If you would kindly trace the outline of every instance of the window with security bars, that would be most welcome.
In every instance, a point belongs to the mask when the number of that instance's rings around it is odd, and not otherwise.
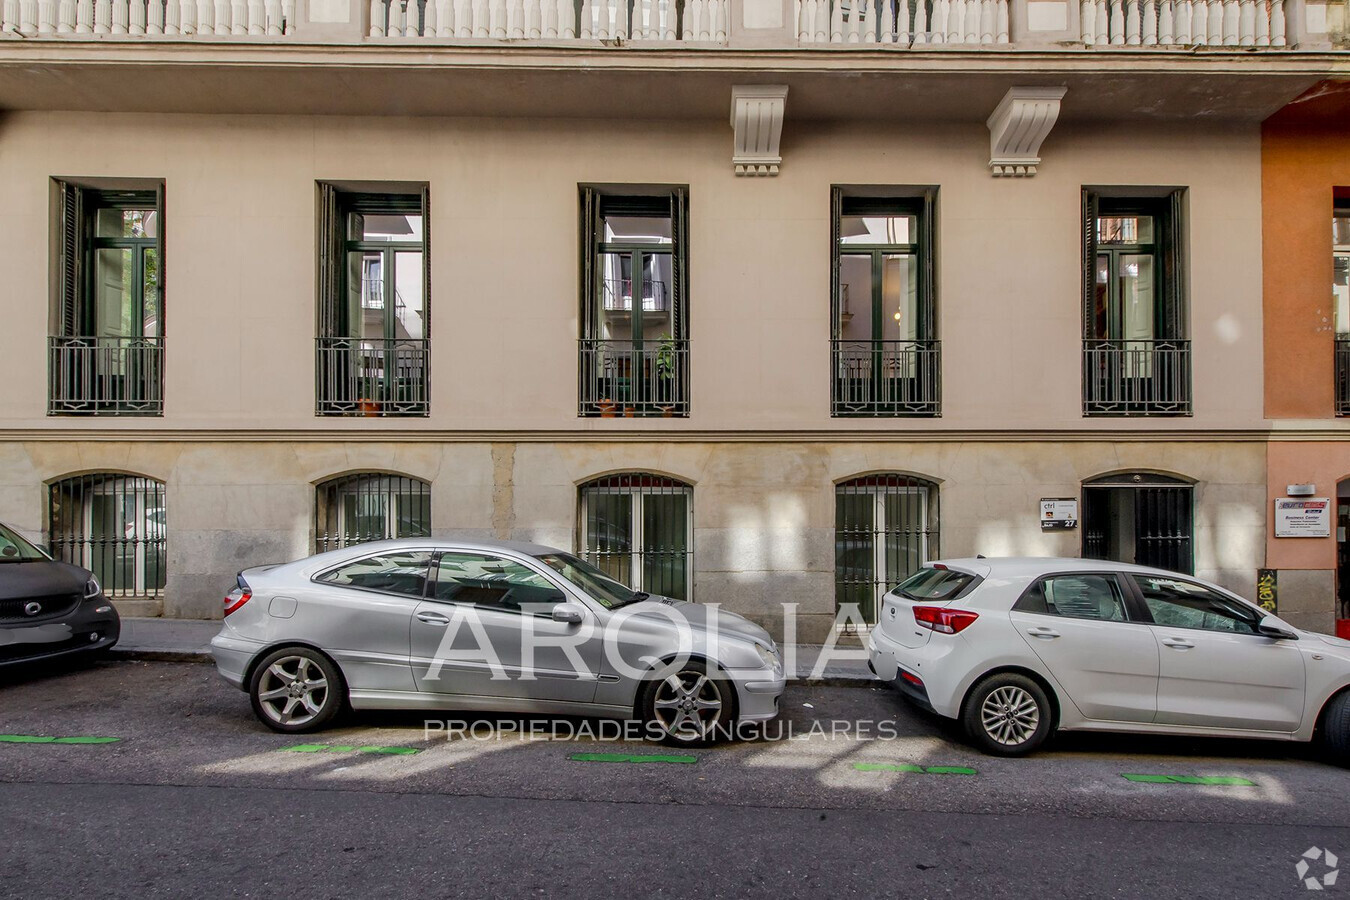
[[[692,599],[692,487],[673,478],[632,472],[598,478],[580,487],[580,544],[584,557],[619,581],[636,590],[683,600]]]
[[[1193,486],[1178,478],[1150,473],[1122,473],[1091,480],[1083,484],[1083,557],[1144,565],[1187,574],[1193,574]]]
[[[839,609],[855,604],[865,622],[875,623],[882,595],[914,573],[925,562],[939,555],[938,490],[935,484],[912,476],[900,474],[877,474],[852,479],[836,485],[836,554],[835,577],[836,603]]]
[[[364,473],[344,476],[319,484],[316,498],[316,553],[367,542],[398,538],[427,537],[431,534],[430,489],[428,483],[410,477],[375,473]]]
[[[92,570],[108,596],[115,598],[152,598],[160,595],[166,583],[166,512],[164,483],[145,477],[112,473],[72,476],[49,485],[49,546],[55,558]]]

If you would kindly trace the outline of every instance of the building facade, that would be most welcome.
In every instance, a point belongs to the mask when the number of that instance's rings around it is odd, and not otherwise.
[[[1293,234],[1272,209],[1273,113],[1344,68],[1343,5],[1258,3],[744,0],[612,3],[473,2],[41,3],[5,4],[0,58],[0,206],[7,214],[0,406],[0,518],[99,573],[127,613],[213,617],[237,570],[368,539],[429,534],[528,539],[575,550],[642,589],[723,604],[783,632],[784,604],[796,604],[796,640],[821,641],[847,604],[866,622],[883,588],[935,556],[1082,555],[1138,560],[1194,573],[1253,596],[1260,568],[1281,569],[1281,611],[1296,623],[1331,629],[1335,608],[1324,547],[1286,551],[1270,534],[1275,486],[1302,452],[1336,480],[1344,430],[1330,403],[1284,410],[1285,396],[1333,397],[1335,375],[1284,366],[1279,332],[1291,310],[1272,297],[1272,231]],[[1045,527],[1042,499],[1077,500],[1077,527]],[[1350,182],[1329,148],[1317,190]],[[1304,335],[1331,364],[1330,330]]]

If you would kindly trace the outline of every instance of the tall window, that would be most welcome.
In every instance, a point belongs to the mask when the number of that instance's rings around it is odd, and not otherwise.
[[[163,185],[142,189],[98,189],[58,180],[53,182],[54,217],[59,245],[49,343],[49,414],[162,415],[163,306]]]
[[[404,476],[375,473],[359,473],[336,478],[318,485],[316,497],[316,553],[371,541],[413,537],[427,537],[431,534],[430,489],[426,482]]]
[[[1124,473],[1091,480],[1083,484],[1083,554],[1084,558],[1111,560],[1155,567],[1190,574],[1193,570],[1192,535],[1193,487],[1179,478],[1148,473]]]
[[[582,234],[581,336],[579,370],[579,416],[687,416],[689,412],[689,369],[687,259],[687,191],[680,187],[655,195],[634,196],[581,188]]]
[[[832,194],[834,234],[832,317],[832,416],[937,416],[940,412],[940,345],[936,339],[933,254],[935,190],[910,198],[857,197],[836,186]]]
[[[1191,411],[1191,349],[1188,334],[1182,230],[1184,191],[1177,191],[1161,198],[1105,196],[1089,190],[1083,191],[1084,274],[1084,328],[1083,395],[1084,415],[1189,415]]]
[[[342,192],[330,184],[319,184],[320,229],[318,372],[318,415],[429,415],[429,195],[425,187],[414,193],[367,194]]]
[[[634,589],[679,599],[690,599],[692,563],[692,488],[687,484],[662,476],[634,473],[607,476],[587,483],[580,489],[580,545],[586,558],[616,579]]]
[[[148,478],[123,474],[101,473],[73,477],[53,483],[49,489],[49,543],[55,558],[92,570],[108,596],[119,598],[149,598],[159,596],[166,584],[166,511],[164,483]]]
[[[1333,310],[1336,339],[1336,375],[1337,379],[1336,406],[1338,415],[1350,415],[1350,201],[1338,201],[1333,218],[1332,236],[1333,242]]]
[[[881,597],[890,589],[914,573],[923,563],[939,555],[938,490],[935,484],[915,477],[901,474],[878,474],[851,479],[836,485],[836,602],[839,607],[855,603],[866,621],[873,624],[879,611]]]

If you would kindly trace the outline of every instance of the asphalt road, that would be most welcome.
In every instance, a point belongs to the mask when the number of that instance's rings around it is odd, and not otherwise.
[[[1279,744],[1068,735],[1029,760],[992,759],[966,748],[955,731],[879,688],[793,687],[784,697],[784,715],[757,740],[686,753],[651,744],[564,737],[614,726],[581,719],[488,720],[447,714],[453,739],[418,715],[361,715],[317,736],[276,736],[255,721],[244,695],[227,686],[204,665],[120,662],[0,674],[0,735],[119,739],[108,743],[0,742],[0,897],[736,897],[757,896],[962,897],[1310,897],[1294,868],[1301,854],[1315,845],[1350,860],[1350,771],[1328,766],[1311,748]],[[1350,874],[1318,895],[1350,894]],[[1176,776],[1179,782],[1138,782],[1123,775]],[[1197,777],[1250,783],[1193,783]],[[1308,875],[1328,872],[1319,859]]]

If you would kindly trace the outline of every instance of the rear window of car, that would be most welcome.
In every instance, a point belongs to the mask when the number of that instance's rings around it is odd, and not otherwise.
[[[894,589],[895,593],[913,600],[934,601],[955,599],[968,587],[977,581],[978,577],[972,574],[949,569],[938,569],[929,567],[921,569]]]

